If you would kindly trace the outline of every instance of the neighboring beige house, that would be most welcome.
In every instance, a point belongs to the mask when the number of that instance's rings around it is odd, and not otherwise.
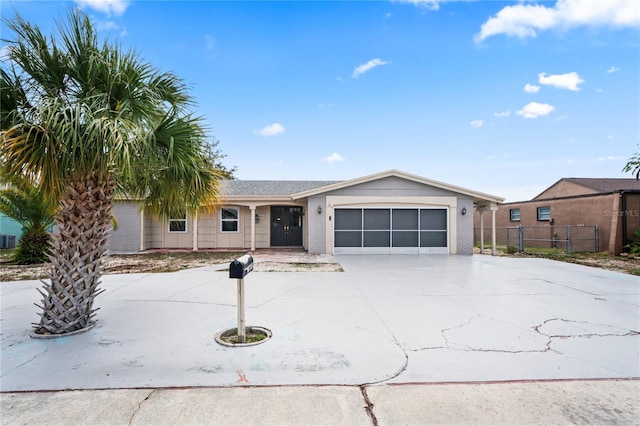
[[[244,249],[252,251],[259,248],[296,247],[303,248],[312,254],[359,253],[420,253],[473,254],[473,207],[490,210],[495,214],[502,198],[394,170],[384,172],[345,181],[252,181],[232,180],[225,183],[226,196],[223,207],[213,213],[200,212],[196,217],[181,217],[163,221],[140,213],[136,202],[123,200],[116,203],[115,212],[120,227],[112,234],[110,249],[114,252],[132,252],[153,249]]]
[[[640,228],[640,181],[635,179],[605,178],[563,178],[529,201],[503,203],[499,206],[496,216],[496,228],[501,228],[522,226],[526,227],[545,226],[558,228],[570,225],[579,227],[598,225],[599,231],[599,250],[619,254],[631,240],[633,233]],[[475,227],[480,229],[480,214],[475,214]]]

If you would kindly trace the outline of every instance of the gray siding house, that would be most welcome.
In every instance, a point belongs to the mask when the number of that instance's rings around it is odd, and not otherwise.
[[[491,195],[435,181],[395,170],[384,172],[344,181],[227,181],[224,186],[226,195],[223,205],[213,213],[201,212],[196,215],[161,220],[144,214],[133,200],[118,200],[114,210],[119,225],[112,235],[110,246],[111,252],[133,252],[154,249],[244,249],[252,251],[261,248],[296,247],[305,249],[311,254],[366,253],[410,253],[473,254],[473,208],[494,212],[504,199]]]

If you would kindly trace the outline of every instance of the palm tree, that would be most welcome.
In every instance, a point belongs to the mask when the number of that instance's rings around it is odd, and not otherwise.
[[[14,259],[17,264],[25,264],[42,263],[47,260],[50,252],[51,238],[48,230],[53,225],[56,208],[56,202],[46,198],[45,192],[32,185],[26,180],[16,176],[5,176],[2,180],[8,183],[7,187],[0,190],[0,212],[11,218],[23,226],[24,232],[20,240]]]
[[[220,203],[221,176],[214,167],[200,118],[194,117],[190,111],[193,103],[184,83],[172,73],[162,72],[140,58],[136,51],[126,51],[117,44],[98,40],[97,34],[88,17],[79,11],[70,11],[66,21],[58,24],[56,32],[49,37],[18,15],[5,23],[16,36],[9,43],[8,57],[11,68],[2,70],[0,84],[2,130],[0,134],[0,167],[5,173],[26,177],[59,203],[55,221],[59,231],[55,233],[50,266],[50,283],[45,283],[39,323],[35,324],[32,335],[65,334],[87,329],[95,324],[94,298],[101,292],[99,288],[111,225],[114,195],[119,191],[141,200],[142,207],[151,214],[164,217],[194,212],[203,207],[214,208]]]

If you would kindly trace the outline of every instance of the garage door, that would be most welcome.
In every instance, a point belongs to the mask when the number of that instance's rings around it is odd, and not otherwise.
[[[433,208],[335,208],[334,239],[334,253],[448,253],[448,209]]]

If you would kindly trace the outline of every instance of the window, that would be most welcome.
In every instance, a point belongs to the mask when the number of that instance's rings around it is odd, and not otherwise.
[[[550,207],[541,207],[537,208],[537,220],[540,221],[548,221],[552,218],[551,217]]]
[[[234,207],[226,207],[221,209],[221,232],[239,232],[239,209]]]
[[[516,209],[510,209],[510,221],[520,221],[520,209],[518,208]]]
[[[187,227],[186,212],[182,217],[170,218],[169,221],[169,232],[172,233],[186,233],[187,231],[186,225]]]

